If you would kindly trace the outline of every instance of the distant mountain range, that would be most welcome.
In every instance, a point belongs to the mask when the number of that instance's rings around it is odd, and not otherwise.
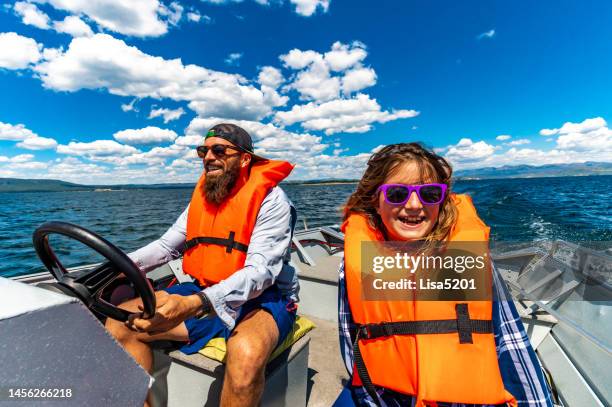
[[[136,184],[114,185],[85,185],[67,182],[59,180],[34,179],[0,178],[0,192],[49,192],[72,191],[101,191],[116,190],[139,189],[159,189],[182,188],[194,188],[195,183],[179,183],[157,184]]]
[[[576,176],[603,175],[612,175],[612,163],[592,162],[584,162],[586,163],[563,164],[553,164],[540,166],[522,165],[514,166],[490,167],[468,170],[455,171],[455,177],[458,179],[487,179],[510,178],[528,178],[551,177]]]
[[[489,167],[470,170],[461,170],[456,172],[455,176],[458,180],[481,179],[527,178],[575,176],[602,175],[612,175],[612,163],[587,162],[579,164],[558,164],[539,166],[522,165],[516,166]],[[193,188],[195,183],[143,184],[107,185],[82,185],[58,180],[34,179],[0,178],[0,192],[47,192],[70,191],[105,191],[112,190],[147,189]],[[345,179],[323,179],[325,180],[287,181],[286,184],[319,184],[354,183],[359,180]]]

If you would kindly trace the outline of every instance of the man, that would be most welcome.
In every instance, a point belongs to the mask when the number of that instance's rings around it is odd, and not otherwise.
[[[294,167],[287,162],[266,160],[254,154],[251,137],[244,129],[232,124],[219,124],[210,129],[203,145],[197,148],[198,156],[203,159],[204,171],[194,191],[191,202],[172,227],[158,240],[129,255],[144,273],[179,256],[184,247],[183,270],[197,281],[181,284],[156,292],[157,309],[153,319],[132,318],[125,324],[111,319],[107,320],[106,327],[144,369],[152,371],[152,354],[149,344],[157,340],[181,341],[187,343],[180,349],[187,354],[195,353],[214,337],[227,337],[227,359],[221,399],[221,406],[256,406],[263,392],[265,366],[272,351],[291,331],[295,318],[295,303],[299,286],[295,271],[288,263],[296,210],[278,184]],[[135,312],[142,308],[140,298],[123,303],[121,307]]]

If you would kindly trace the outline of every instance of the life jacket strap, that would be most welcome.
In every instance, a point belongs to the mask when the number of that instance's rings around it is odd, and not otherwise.
[[[451,333],[458,333],[460,344],[466,344],[473,343],[472,333],[476,333],[489,334],[493,333],[493,325],[492,320],[470,320],[467,303],[456,304],[456,310],[457,318],[448,320],[433,320],[390,322],[375,324],[364,324],[358,326],[353,348],[356,371],[363,385],[374,401],[378,404],[378,397],[374,386],[369,375],[359,348],[359,341],[391,336],[396,335],[446,334]]]
[[[185,251],[186,251],[200,244],[211,244],[218,245],[226,247],[226,252],[231,253],[233,249],[235,249],[246,253],[248,250],[248,245],[235,241],[235,231],[230,231],[228,238],[208,237],[209,236],[196,237],[189,240],[185,243]]]

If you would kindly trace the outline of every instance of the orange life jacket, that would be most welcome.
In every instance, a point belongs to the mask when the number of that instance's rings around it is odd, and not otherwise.
[[[363,385],[373,397],[374,385],[380,386],[405,394],[417,396],[417,407],[433,405],[437,402],[516,405],[515,399],[504,387],[499,369],[492,327],[492,301],[366,301],[362,299],[361,262],[361,241],[384,241],[382,233],[370,226],[365,215],[352,214],[342,226],[345,236],[345,264],[348,298],[353,319],[359,327],[354,347],[355,362],[353,378],[353,385]],[[458,209],[458,219],[451,232],[450,241],[488,242],[489,229],[478,216],[469,196],[453,194],[452,198]],[[387,335],[388,331],[381,324],[398,323],[403,326],[402,334]],[[440,320],[446,320],[446,329],[441,328]]]
[[[289,175],[294,166],[285,161],[262,161],[253,164],[247,181],[237,184],[227,198],[219,206],[208,202],[205,198],[204,192],[205,174],[201,176],[193,193],[188,212],[186,241],[183,262],[183,269],[185,273],[195,278],[204,286],[215,284],[225,279],[244,266],[246,255],[259,210],[264,199],[270,190]]]

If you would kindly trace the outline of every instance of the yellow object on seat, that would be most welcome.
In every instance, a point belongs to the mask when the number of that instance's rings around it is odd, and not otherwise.
[[[293,326],[292,330],[281,344],[279,344],[272,354],[270,360],[274,359],[300,339],[315,327],[314,323],[306,318],[298,315]],[[212,338],[201,350],[200,348],[199,353],[211,359],[224,363],[226,360],[226,340],[223,338]]]

